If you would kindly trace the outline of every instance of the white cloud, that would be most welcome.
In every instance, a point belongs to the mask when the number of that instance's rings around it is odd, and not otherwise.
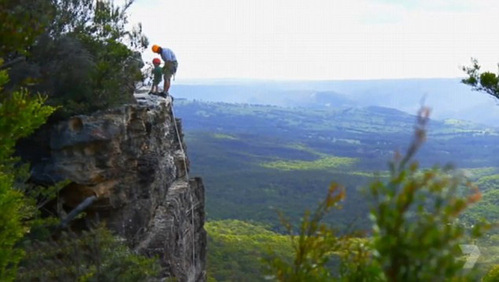
[[[497,31],[499,4],[489,0],[477,0],[473,6],[463,0],[452,1],[456,5],[448,5],[449,1],[439,0],[412,1],[404,5],[385,0],[350,0],[346,1],[328,0],[262,0],[244,1],[212,0],[208,1],[194,0],[173,1],[157,0],[139,1],[132,8],[132,19],[143,23],[144,30],[152,44],[164,45],[174,50],[180,62],[178,78],[235,77],[281,79],[352,79],[411,77],[445,77],[462,75],[458,65],[468,64],[471,57],[476,57],[487,66],[494,66],[499,60],[499,35]],[[143,56],[150,59],[154,56],[148,49]]]

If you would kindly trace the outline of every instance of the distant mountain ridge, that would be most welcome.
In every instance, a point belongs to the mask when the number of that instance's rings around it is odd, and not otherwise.
[[[474,92],[467,86],[460,83],[460,79],[409,79],[346,81],[280,81],[242,80],[186,82],[175,85],[172,91],[174,97],[217,102],[240,103],[271,105],[287,107],[323,108],[328,107],[355,107],[378,106],[397,109],[414,115],[422,103],[432,108],[432,118],[441,120],[449,119],[457,119],[470,121],[496,127],[499,120],[499,107],[497,102],[486,94]]]
[[[332,107],[316,108],[304,107],[298,108],[236,103],[210,102],[180,99],[176,99],[175,108],[182,117],[186,132],[207,132],[231,136],[243,135],[247,138],[271,138],[277,147],[287,143],[315,143],[322,143],[321,148],[329,147],[333,148],[337,145],[334,140],[349,140],[354,143],[336,148],[346,157],[365,157],[362,153],[358,154],[359,144],[363,151],[376,151],[377,153],[371,157],[383,163],[387,161],[387,157],[392,151],[407,146],[416,121],[416,116],[397,109],[378,106]],[[451,160],[467,166],[472,164],[471,159],[487,160],[488,166],[499,162],[487,151],[499,146],[499,131],[493,127],[456,119],[449,119],[444,121],[431,120],[428,130],[429,140],[423,151],[430,152],[425,158],[428,164],[436,163],[440,160]]]

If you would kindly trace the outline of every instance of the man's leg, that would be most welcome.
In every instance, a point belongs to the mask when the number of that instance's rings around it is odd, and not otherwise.
[[[167,68],[166,70],[165,68],[164,73],[164,87],[163,91],[164,93],[168,93],[171,83],[171,79],[172,75]]]
[[[163,92],[168,93],[171,83],[170,81],[172,80],[168,79],[166,80],[165,81],[165,91]]]

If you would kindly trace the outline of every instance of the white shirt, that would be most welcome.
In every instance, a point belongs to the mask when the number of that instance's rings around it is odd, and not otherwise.
[[[164,62],[165,61],[176,61],[176,57],[172,50],[168,48],[164,47],[162,47],[161,56]]]

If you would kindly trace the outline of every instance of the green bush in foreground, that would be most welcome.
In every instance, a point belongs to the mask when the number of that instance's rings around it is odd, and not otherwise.
[[[17,140],[30,134],[37,128],[44,123],[47,118],[55,109],[44,105],[44,98],[40,96],[31,96],[24,88],[10,93],[3,90],[3,86],[9,80],[6,71],[0,69],[0,169],[0,281],[10,281],[14,279],[17,269],[17,265],[22,258],[24,252],[16,245],[30,229],[31,224],[30,220],[35,213],[36,207],[23,195],[15,181],[20,177],[19,167],[16,168],[17,158],[13,157],[14,149]],[[4,64],[0,56],[0,67]]]
[[[372,183],[370,187],[370,194],[374,201],[371,216],[374,222],[373,231],[373,259],[379,263],[387,281],[445,281],[451,279],[466,279],[467,275],[467,269],[462,269],[465,262],[462,258],[463,254],[460,248],[460,244],[471,244],[474,238],[480,237],[490,226],[484,223],[477,223],[471,228],[467,228],[457,223],[457,219],[472,204],[478,201],[481,195],[477,187],[468,182],[465,178],[450,167],[420,170],[417,162],[410,161],[425,140],[426,131],[425,127],[429,117],[429,109],[422,109],[419,115],[414,139],[405,156],[396,156],[395,160],[390,163],[391,177],[387,183],[379,181]]]
[[[26,257],[21,264],[17,277],[17,281],[53,281],[122,281],[126,282],[145,281],[156,276],[159,272],[160,266],[157,259],[144,257],[136,254],[127,247],[122,240],[114,236],[105,227],[101,226],[93,230],[79,234],[71,232],[63,232],[57,240],[53,240],[26,242]]]
[[[272,254],[264,259],[267,265],[268,277],[273,280],[298,282],[303,281],[361,281],[367,277],[372,281],[378,281],[380,274],[379,268],[372,259],[369,247],[370,243],[367,239],[359,237],[354,234],[342,234],[323,222],[324,216],[334,208],[340,208],[340,203],[345,197],[345,188],[333,183],[329,188],[326,198],[321,202],[313,213],[306,211],[297,230],[288,220],[281,216],[281,220],[288,232],[291,245],[293,250],[292,259],[278,255],[277,251],[271,248]]]
[[[418,115],[414,138],[405,155],[397,154],[390,164],[390,178],[386,181],[379,180],[371,183],[368,190],[372,206],[370,216],[373,222],[372,236],[368,239],[356,238],[352,235],[339,234],[328,225],[322,222],[324,215],[339,204],[344,197],[344,191],[337,185],[332,185],[326,198],[312,215],[308,211],[304,216],[297,231],[286,221],[282,221],[289,232],[294,252],[294,260],[286,260],[276,255],[267,261],[272,278],[281,281],[467,281],[475,278],[472,269],[464,269],[464,256],[460,248],[460,244],[471,244],[474,238],[480,237],[491,225],[482,222],[476,223],[471,229],[458,224],[457,220],[468,207],[479,200],[481,195],[476,186],[472,185],[469,181],[450,167],[421,170],[418,164],[412,159],[426,139],[426,125],[429,119],[429,110],[423,107]],[[338,259],[336,265],[329,262]]]

